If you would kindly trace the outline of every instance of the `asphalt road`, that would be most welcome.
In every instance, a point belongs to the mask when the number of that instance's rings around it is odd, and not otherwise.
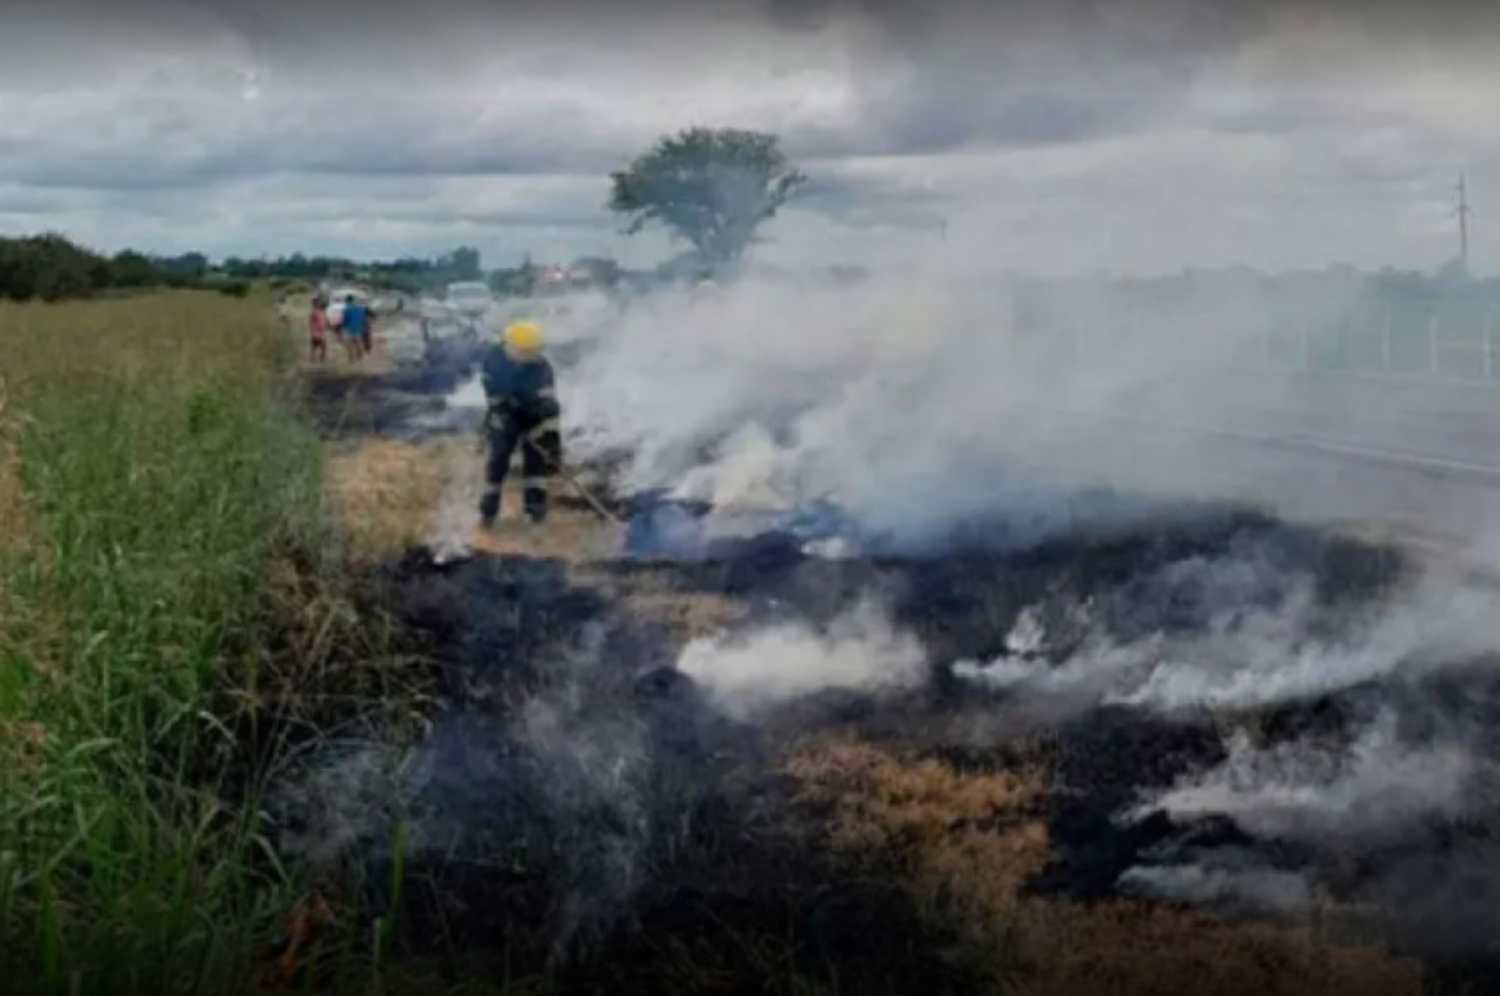
[[[1396,381],[1300,377],[1283,377],[1245,383],[1235,393],[1235,403],[1205,414],[1204,423],[1220,428],[1288,437],[1310,437],[1358,447],[1459,464],[1500,467],[1500,388],[1465,385],[1429,385]]]
[[[1047,456],[1089,481],[1170,494],[1243,499],[1267,503],[1287,517],[1308,521],[1377,524],[1430,545],[1477,560],[1500,559],[1500,389],[1297,377],[1242,381],[1226,391],[1166,394],[1111,412],[1073,410],[1048,412]]]

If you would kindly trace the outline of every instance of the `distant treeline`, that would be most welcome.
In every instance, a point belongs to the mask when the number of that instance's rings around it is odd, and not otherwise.
[[[436,289],[451,280],[484,279],[477,250],[461,249],[434,259],[408,259],[374,262],[296,254],[283,258],[253,260],[230,257],[216,263],[200,251],[165,257],[127,249],[112,255],[102,254],[55,232],[0,239],[0,295],[12,301],[56,301],[159,288],[213,289],[239,297],[255,283],[264,282],[278,288],[324,281],[361,281],[411,293]]]
[[[0,294],[12,301],[40,300],[49,302],[166,287],[215,289],[238,297],[248,292],[251,283],[216,270],[201,253],[174,258],[157,258],[129,249],[111,256],[98,253],[54,232],[31,236],[0,238]]]
[[[1034,280],[1014,274],[989,283],[1010,299],[1018,328],[1049,329],[1060,301],[1075,315],[1078,300],[1086,299],[1124,324],[1195,312],[1202,315],[1231,313],[1256,325],[1283,328],[1391,321],[1398,325],[1423,321],[1434,312],[1500,315],[1500,278],[1474,279],[1453,263],[1433,273],[1388,269],[1371,273],[1344,266],[1272,275],[1245,268],[1193,270],[1159,278]],[[0,238],[0,296],[17,301],[53,301],[157,288],[203,288],[243,296],[255,282],[281,289],[324,282],[360,282],[410,294],[440,293],[447,282],[481,279],[502,295],[535,293],[548,269],[528,261],[512,269],[483,269],[479,250],[464,246],[436,257],[370,261],[300,254],[258,259],[231,257],[216,262],[200,251],[165,257],[130,250],[104,255],[56,233]],[[607,258],[583,258],[570,264],[568,285],[609,286],[628,284],[643,289],[673,282],[680,276],[667,264],[649,271],[629,271]],[[854,284],[880,277],[860,267],[831,266],[786,276]]]
[[[439,293],[450,282],[483,280],[501,294],[527,294],[535,288],[546,268],[528,262],[512,269],[484,270],[479,250],[464,246],[432,258],[413,257],[382,261],[362,261],[342,257],[295,254],[283,257],[252,259],[231,256],[216,262],[200,251],[164,257],[128,249],[110,256],[93,250],[54,232],[0,239],[0,296],[17,301],[37,300],[54,301],[160,288],[202,288],[239,296],[259,282],[278,290],[309,286],[320,282],[369,284],[408,294]],[[624,273],[611,260],[589,259],[574,262],[574,269],[587,275],[583,283],[614,285]]]

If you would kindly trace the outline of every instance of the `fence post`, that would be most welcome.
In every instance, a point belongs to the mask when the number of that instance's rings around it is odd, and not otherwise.
[[[1384,313],[1381,342],[1381,371],[1388,374],[1391,370],[1391,348],[1392,328],[1391,315],[1388,308]]]
[[[1483,376],[1486,381],[1492,379],[1493,367],[1493,347],[1491,326],[1492,322],[1492,314],[1486,310],[1483,322]]]

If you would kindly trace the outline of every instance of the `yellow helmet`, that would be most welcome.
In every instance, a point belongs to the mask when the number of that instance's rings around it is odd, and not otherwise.
[[[520,320],[505,326],[501,334],[501,342],[508,352],[519,357],[533,357],[539,355],[543,346],[542,330],[538,324],[529,320]]]

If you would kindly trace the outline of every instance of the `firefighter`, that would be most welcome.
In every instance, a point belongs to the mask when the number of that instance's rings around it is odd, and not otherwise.
[[[480,372],[488,406],[484,429],[487,452],[486,484],[479,506],[481,528],[490,531],[499,515],[502,487],[517,446],[522,449],[523,511],[532,524],[544,523],[548,512],[548,479],[561,464],[560,408],[556,397],[554,368],[543,353],[543,332],[535,322],[522,320],[504,327],[497,342],[485,349]]]

